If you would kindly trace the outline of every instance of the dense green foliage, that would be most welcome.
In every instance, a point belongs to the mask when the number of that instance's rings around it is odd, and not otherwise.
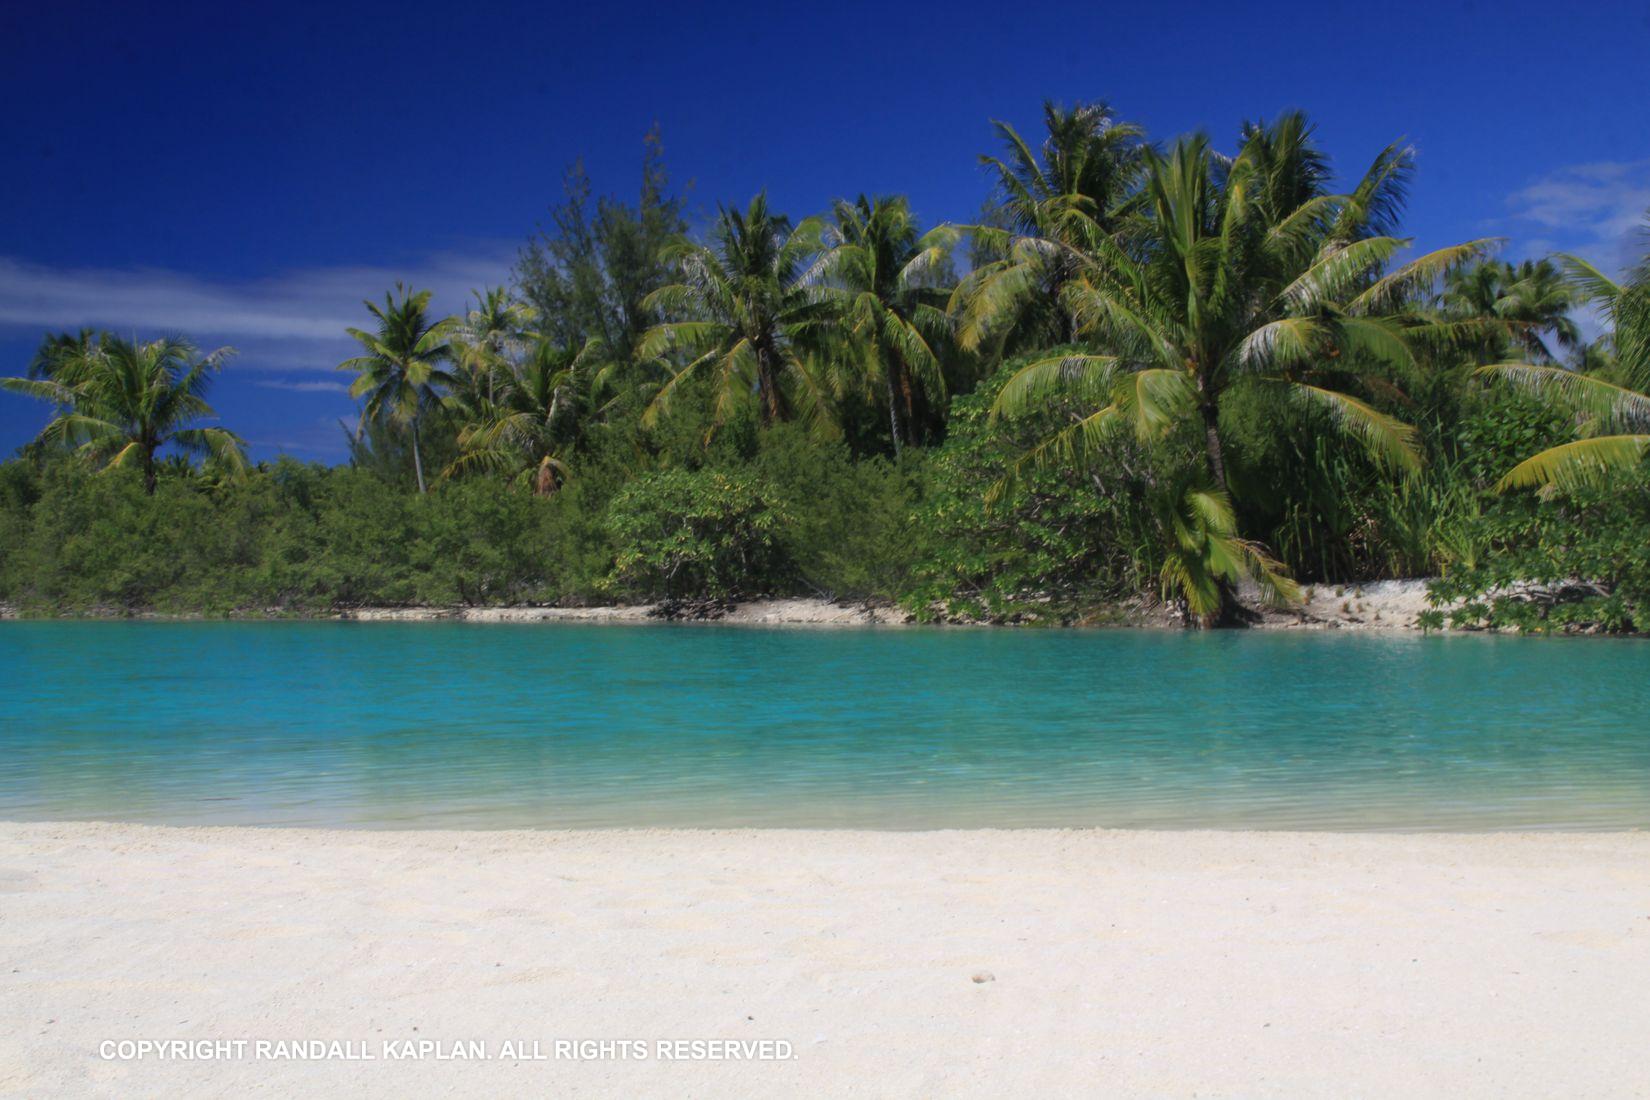
[[[998,480],[1050,425],[1069,419],[1070,411],[1054,407],[994,420],[990,415],[991,403],[1022,360],[1017,360],[982,384],[977,391],[953,401],[949,438],[932,457],[930,486],[915,520],[924,537],[924,551],[916,565],[915,605],[919,610],[944,606],[949,613],[998,619],[1013,616],[1031,603],[1053,600],[1055,613],[1070,617],[1085,607],[1127,598],[1151,586],[1150,541],[1143,486],[1153,467],[1150,455],[1128,438],[1115,439],[1104,463],[1114,476],[1099,478],[1068,466],[1042,465],[1024,473],[1013,495],[999,501],[987,501]]]
[[[610,584],[619,594],[638,599],[668,599],[700,594],[717,597],[743,594],[777,576],[780,557],[778,531],[785,519],[769,486],[753,473],[707,469],[696,471],[673,469],[645,475],[625,486],[613,500],[606,523],[616,549]]]
[[[757,195],[692,235],[652,133],[635,203],[596,197],[581,168],[569,173],[567,197],[521,254],[513,287],[484,289],[461,316],[433,316],[428,292],[400,287],[371,310],[349,370],[362,411],[345,468],[280,461],[249,467],[233,434],[207,427],[206,387],[226,351],[202,358],[179,341],[136,344],[93,332],[48,336],[27,375],[4,384],[54,405],[52,427],[0,470],[0,602],[37,612],[109,610],[300,613],[373,605],[687,601],[786,593],[902,603],[921,616],[1083,622],[1125,603],[1164,603],[1200,625],[1242,620],[1255,601],[1290,603],[1298,584],[1436,576],[1437,625],[1650,630],[1650,265],[1616,280],[1574,256],[1504,264],[1479,240],[1405,259],[1399,227],[1411,153],[1389,146],[1342,191],[1304,116],[1245,126],[1229,156],[1199,135],[1164,148],[1102,106],[1048,107],[1040,144],[1001,124],[991,194],[977,226],[922,226],[904,198],[858,196],[794,221]],[[1610,324],[1601,340],[1587,345],[1570,313],[1591,302]]]
[[[1431,584],[1433,593],[1447,609],[1430,613],[1428,625],[1462,627],[1515,626],[1523,630],[1546,631],[1572,628],[1650,632],[1650,495],[1631,483],[1540,502],[1526,500],[1496,509],[1484,517],[1475,535],[1482,547],[1472,562],[1458,567]]]

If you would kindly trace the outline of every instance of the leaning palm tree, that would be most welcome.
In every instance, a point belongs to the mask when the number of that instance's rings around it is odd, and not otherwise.
[[[157,453],[169,445],[189,454],[210,456],[221,468],[238,474],[246,468],[243,440],[223,428],[191,426],[216,414],[205,398],[214,377],[234,349],[222,348],[203,356],[190,343],[179,339],[161,339],[140,345],[109,334],[83,335],[57,344],[44,377],[0,379],[4,389],[51,402],[58,412],[37,437],[40,444],[68,446],[104,469],[135,467],[141,471],[146,492],[154,494],[158,479]]]
[[[558,490],[570,474],[565,457],[573,442],[580,406],[595,389],[607,359],[606,347],[599,338],[591,338],[581,349],[567,350],[541,340],[530,359],[512,375],[496,401],[485,402],[467,421],[457,436],[461,454],[442,473],[447,479],[471,472],[498,473],[530,486],[538,496],[549,496]]]
[[[1583,438],[1544,450],[1519,463],[1500,480],[1497,488],[1548,487],[1568,489],[1597,484],[1619,471],[1642,471],[1644,456],[1650,453],[1650,255],[1623,281],[1616,281],[1577,256],[1560,256],[1577,296],[1601,309],[1612,326],[1610,341],[1615,355],[1590,371],[1530,363],[1500,363],[1481,368],[1479,373],[1553,398],[1582,415]]]
[[[1086,251],[1068,250],[1079,272],[1062,295],[1080,333],[1097,351],[1044,358],[1018,371],[999,392],[993,414],[1011,416],[1039,406],[1057,390],[1087,399],[1090,411],[1046,438],[1022,463],[1084,462],[1111,431],[1127,428],[1148,444],[1179,434],[1200,441],[1209,489],[1225,494],[1229,475],[1219,421],[1224,398],[1238,386],[1254,387],[1278,401],[1321,411],[1387,467],[1412,471],[1421,463],[1414,430],[1347,390],[1372,377],[1403,378],[1416,371],[1408,300],[1446,271],[1483,254],[1490,242],[1477,241],[1430,253],[1388,273],[1385,266],[1407,241],[1371,230],[1402,179],[1392,149],[1382,153],[1354,191],[1336,196],[1297,186],[1302,174],[1279,163],[1281,145],[1293,143],[1296,157],[1311,153],[1308,128],[1291,125],[1289,143],[1278,127],[1251,130],[1236,159],[1217,158],[1203,136],[1184,139],[1168,155],[1148,154],[1141,225],[1128,243],[1103,237]]]
[[[1078,268],[1071,253],[1085,250],[1120,228],[1136,204],[1147,147],[1141,127],[1117,119],[1105,103],[1081,104],[1068,110],[1048,101],[1044,103],[1045,138],[1038,152],[1007,122],[992,123],[1004,147],[1004,157],[982,156],[980,160],[993,176],[993,217],[1000,224],[971,227],[980,261],[957,287],[952,306],[961,319],[960,338],[970,351],[989,341],[1006,339],[1014,327],[1023,330],[1030,341],[1067,342],[1072,334],[1069,315],[1060,306],[1060,296]]]
[[[382,307],[370,301],[363,303],[378,321],[374,332],[353,328],[347,330],[362,346],[366,354],[343,361],[336,369],[356,372],[358,377],[349,390],[353,398],[365,399],[357,429],[358,439],[368,420],[381,420],[410,427],[416,484],[420,493],[426,492],[419,441],[420,420],[426,411],[441,400],[443,387],[451,386],[456,379],[443,365],[449,355],[449,341],[453,326],[450,320],[431,321],[428,311],[431,291],[413,292],[398,282],[393,293],[387,293]]]
[[[680,281],[655,290],[643,300],[644,309],[667,318],[647,331],[638,345],[637,359],[671,361],[671,377],[659,389],[643,415],[643,424],[654,424],[688,383],[710,376],[715,395],[714,425],[724,424],[739,409],[754,404],[763,424],[787,420],[798,414],[814,420],[826,417],[824,387],[805,359],[809,343],[828,326],[827,314],[814,285],[821,244],[821,222],[810,217],[795,226],[769,209],[765,193],[757,195],[745,211],[722,208],[708,244],[678,241],[663,252]]]
[[[834,302],[849,357],[865,381],[884,390],[893,449],[912,442],[919,394],[931,402],[945,399],[946,382],[940,356],[951,325],[945,310],[950,251],[958,239],[958,230],[945,224],[921,234],[905,197],[870,199],[862,195],[854,201],[838,200],[833,207],[833,223],[827,228],[825,262],[820,272],[838,294]]]

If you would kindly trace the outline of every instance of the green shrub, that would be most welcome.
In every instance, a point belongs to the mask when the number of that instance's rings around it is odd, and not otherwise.
[[[1611,487],[1545,497],[1530,492],[1508,494],[1480,519],[1479,536],[1489,548],[1474,565],[1451,570],[1428,587],[1437,604],[1465,603],[1450,614],[1452,625],[1463,627],[1514,627],[1525,631],[1588,630],[1650,632],[1650,489],[1636,479],[1623,476]],[[1533,596],[1525,591],[1532,583],[1545,591]]]
[[[798,425],[784,425],[763,433],[753,468],[772,488],[786,518],[779,531],[779,543],[803,589],[831,597],[894,599],[909,586],[920,544],[912,516],[922,488],[925,465],[922,452],[909,449],[898,463],[877,456],[856,461],[843,442],[820,443]]]
[[[669,599],[696,596],[726,597],[764,592],[781,581],[786,565],[780,546],[780,531],[786,520],[770,486],[751,473],[710,469],[695,471],[675,469],[643,475],[620,491],[609,505],[606,527],[615,548],[614,563],[607,587],[616,594],[639,599]]]
[[[1036,416],[993,420],[989,414],[992,401],[1007,379],[1028,360],[1021,358],[1006,365],[974,393],[953,400],[948,439],[928,460],[925,494],[913,524],[921,545],[904,602],[919,616],[930,616],[938,606],[953,614],[998,618],[1035,604],[1051,604],[1053,612],[1063,614],[1155,589],[1162,556],[1145,492],[1145,478],[1163,473],[1181,454],[1171,446],[1149,454],[1124,435],[1107,444],[1112,453],[1091,468],[1108,471],[1104,476],[1083,476],[1066,467],[1023,470],[1012,491],[991,505],[987,495],[1054,423],[1067,422],[1072,409],[1054,405]]]

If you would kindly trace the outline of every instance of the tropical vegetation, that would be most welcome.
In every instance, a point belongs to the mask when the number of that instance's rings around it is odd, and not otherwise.
[[[205,399],[214,377],[234,350],[226,347],[201,356],[187,340],[162,339],[140,344],[108,333],[84,333],[46,338],[27,377],[0,380],[5,389],[49,402],[56,409],[36,441],[44,450],[59,445],[102,469],[137,469],[146,494],[154,495],[158,482],[161,451],[170,445],[185,454],[204,456],[220,470],[239,472],[246,466],[242,440],[222,427],[197,426],[217,415]]]
[[[95,330],[47,335],[27,369],[3,385],[52,407],[41,435],[0,468],[0,602],[39,612],[119,609],[300,614],[370,604],[685,602],[788,593],[903,604],[920,617],[1029,622],[1093,621],[1125,608],[1164,608],[1192,626],[1243,623],[1265,604],[1289,607],[1302,586],[1430,576],[1439,608],[1428,624],[1650,632],[1650,260],[1618,276],[1580,256],[1501,258],[1502,242],[1477,238],[1417,251],[1401,229],[1414,156],[1396,143],[1343,177],[1301,112],[1244,126],[1228,147],[1203,134],[1160,143],[1105,104],[1046,105],[1040,136],[996,122],[997,150],[981,157],[990,192],[972,224],[925,223],[903,195],[854,195],[794,218],[760,195],[718,208],[697,232],[650,132],[635,198],[600,197],[577,164],[546,226],[526,241],[509,285],[477,288],[472,304],[447,317],[427,289],[396,286],[350,332],[361,352],[342,363],[358,405],[344,467],[248,458],[205,399],[229,349],[203,355],[180,339],[138,343]]]

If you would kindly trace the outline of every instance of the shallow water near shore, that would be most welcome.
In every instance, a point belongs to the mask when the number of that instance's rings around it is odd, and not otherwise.
[[[1614,829],[1650,827],[1650,646],[1638,641],[1218,632],[804,629],[722,627],[350,623],[0,622],[0,677],[6,686],[0,734],[0,819],[401,828],[736,826],[891,828],[1078,826],[1362,830]]]

